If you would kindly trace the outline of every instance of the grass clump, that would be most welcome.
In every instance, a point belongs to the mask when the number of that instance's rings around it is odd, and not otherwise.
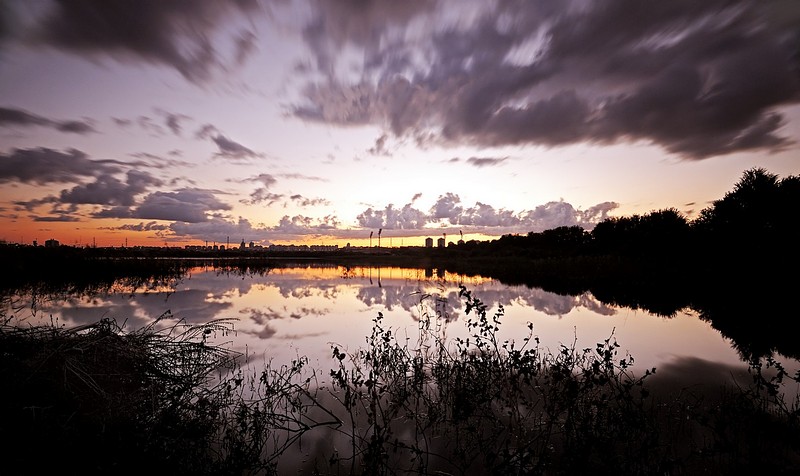
[[[292,367],[266,368],[259,374],[244,373],[239,366],[240,355],[223,346],[211,345],[207,338],[232,331],[232,321],[220,320],[200,325],[179,324],[160,329],[156,327],[171,316],[165,314],[151,325],[127,333],[111,319],[69,329],[53,325],[38,327],[0,326],[0,379],[7,384],[0,397],[0,445],[6,454],[4,465],[22,474],[143,474],[149,472],[173,474],[251,474],[272,472],[278,453],[316,423],[302,420],[311,379],[296,382],[306,361],[298,360]]]
[[[205,343],[207,335],[229,330],[228,322],[220,321],[198,326],[177,325],[157,331],[158,320],[149,326],[127,333],[113,320],[104,319],[96,323],[68,329],[54,325],[38,327],[0,326],[0,379],[8,384],[0,395],[3,447],[22,473],[36,474],[48,469],[96,473],[142,470],[161,468],[183,472],[199,470],[208,462],[203,448],[216,430],[213,414],[222,403],[210,385],[215,370],[231,365],[236,357],[230,351]]]

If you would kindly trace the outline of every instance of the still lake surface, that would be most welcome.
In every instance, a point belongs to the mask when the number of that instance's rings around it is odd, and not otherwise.
[[[432,317],[435,331],[448,337],[467,336],[465,306],[458,292],[463,285],[488,306],[490,316],[502,306],[505,312],[498,335],[521,345],[531,322],[541,348],[557,352],[561,345],[591,348],[610,337],[620,343],[619,358],[634,356],[633,374],[642,374],[647,369],[692,369],[698,379],[702,369],[714,369],[721,375],[742,372],[747,367],[728,339],[689,309],[668,317],[602,303],[589,293],[569,297],[526,286],[507,285],[490,278],[454,274],[440,270],[391,267],[352,267],[313,264],[242,273],[210,267],[195,267],[182,277],[161,284],[134,287],[120,284],[93,293],[16,294],[4,303],[5,319],[22,326],[53,322],[69,327],[92,323],[104,318],[114,318],[128,329],[143,327],[168,311],[172,315],[158,324],[166,327],[179,320],[197,324],[219,319],[231,319],[234,332],[214,336],[214,341],[246,354],[252,364],[271,360],[274,366],[287,363],[298,356],[306,356],[322,375],[335,366],[330,354],[333,345],[351,352],[364,346],[375,317],[381,312],[385,325],[397,330],[399,340],[407,339],[411,347],[417,341],[420,320]]]

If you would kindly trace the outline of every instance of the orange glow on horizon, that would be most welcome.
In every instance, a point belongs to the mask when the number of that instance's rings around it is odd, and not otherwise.
[[[159,236],[153,231],[141,232],[113,229],[120,225],[113,220],[98,220],[93,222],[91,227],[85,227],[84,222],[49,222],[17,221],[14,226],[5,229],[0,239],[8,243],[31,245],[34,241],[41,246],[46,240],[55,239],[62,245],[81,247],[91,246],[102,247],[184,247],[189,245],[202,246],[224,246],[237,249],[243,239],[248,246],[251,240],[256,245],[267,246],[271,244],[280,245],[333,245],[343,248],[349,244],[353,247],[393,248],[408,247],[424,247],[426,238],[433,238],[433,247],[437,247],[439,238],[445,237],[445,246],[463,240],[489,241],[497,239],[501,235],[490,235],[479,233],[466,233],[462,236],[458,234],[437,234],[421,230],[418,235],[402,236],[391,236],[392,230],[385,230],[379,240],[375,232],[370,240],[368,231],[361,232],[366,238],[346,238],[334,236],[301,236],[296,239],[252,240],[247,238],[231,237],[230,241],[204,240],[171,236]]]

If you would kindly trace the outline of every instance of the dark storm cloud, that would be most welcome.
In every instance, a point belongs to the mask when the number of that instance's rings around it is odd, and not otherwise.
[[[14,13],[8,3],[0,3],[0,47],[2,47],[3,43],[12,36],[12,24],[17,20],[13,17]]]
[[[63,132],[80,134],[82,135],[97,132],[91,122],[87,120],[57,120],[41,116],[22,109],[0,107],[0,127],[7,127],[20,126],[24,127],[37,126],[48,127]]]
[[[123,0],[107,0],[99,2],[88,0],[54,0],[39,23],[26,37],[35,39],[30,43],[44,45],[83,55],[107,55],[118,61],[140,61],[172,67],[187,79],[194,82],[202,82],[210,78],[214,70],[225,66],[224,56],[212,39],[224,22],[237,14],[252,14],[259,6],[257,0],[238,0],[233,2],[140,0],[135,2]],[[251,48],[252,38],[233,38],[236,61],[242,61]]]
[[[132,210],[130,207],[122,206],[111,207],[102,209],[92,214],[92,218],[132,218]]]
[[[85,153],[79,150],[73,149],[62,151],[46,148],[36,148],[32,149],[14,149],[9,153],[0,155],[0,183],[6,183],[14,181],[36,184],[77,182],[86,177],[94,177],[121,172],[120,163],[114,161],[89,159]]]
[[[350,1],[310,0],[311,9],[317,14],[303,31],[304,38],[315,55],[317,68],[326,71],[333,67],[337,54],[349,43],[368,45],[378,42],[383,38],[386,30],[395,27],[404,27],[421,13],[432,12],[438,3],[434,0],[414,0],[396,1],[370,0],[354,2]]]
[[[173,221],[192,223],[204,222],[208,219],[207,213],[222,210],[230,210],[230,206],[218,199],[213,191],[201,189],[186,188],[173,192],[155,192],[146,196],[138,207],[131,211],[130,218]]]
[[[374,2],[313,2],[315,15],[303,34],[316,56],[316,66],[324,79],[309,83],[304,90],[305,102],[292,107],[297,118],[339,124],[376,124],[398,136],[422,137],[424,142],[486,146],[525,144],[553,146],[584,142],[607,144],[625,142],[649,142],[689,160],[748,150],[776,150],[791,145],[780,129],[785,122],[779,107],[797,103],[800,98],[800,7],[786,2],[745,0],[680,0],[652,3],[635,0],[522,2],[505,0],[468,5],[450,1]],[[335,68],[346,46],[364,51],[364,69],[348,77]]]
[[[94,217],[105,218],[128,218],[133,216],[131,206],[135,205],[137,196],[144,193],[151,187],[161,186],[163,182],[146,172],[129,169],[123,181],[110,174],[101,174],[92,182],[77,185],[70,189],[62,190],[58,196],[51,195],[43,198],[26,201],[14,201],[18,211],[24,209],[30,212],[43,205],[51,205],[50,216],[33,218],[37,221],[77,221],[83,215],[79,213],[79,205],[99,205],[108,207],[90,215]]]
[[[146,192],[150,187],[163,185],[162,181],[145,172],[132,170],[127,172],[126,178],[124,182],[111,175],[105,174],[96,178],[94,182],[79,185],[69,190],[62,191],[58,201],[62,203],[81,204],[93,204],[117,206],[133,206],[136,202],[136,196]]]

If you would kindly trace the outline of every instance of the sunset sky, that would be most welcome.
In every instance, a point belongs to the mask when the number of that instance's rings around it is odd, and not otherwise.
[[[253,242],[364,245],[382,228],[382,245],[422,245],[426,236],[482,238],[578,224],[588,229],[604,218],[674,207],[690,218],[731,189],[745,170],[759,166],[782,177],[800,174],[800,2],[793,0],[599,0],[240,0],[227,2],[176,0],[98,1],[0,0],[0,241],[29,243],[53,238],[70,245],[170,245]]]

